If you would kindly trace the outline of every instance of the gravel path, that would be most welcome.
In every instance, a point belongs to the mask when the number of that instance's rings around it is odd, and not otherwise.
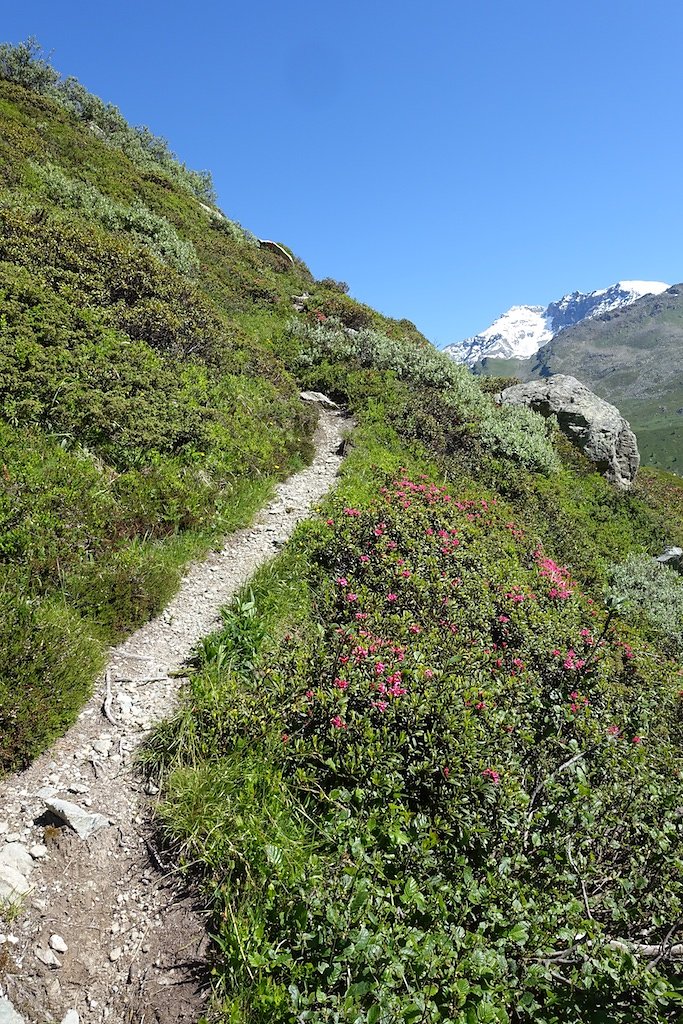
[[[161,863],[151,843],[150,812],[154,797],[132,769],[134,752],[152,725],[172,711],[182,679],[168,677],[184,662],[195,643],[220,623],[219,611],[259,565],[268,559],[334,482],[341,460],[342,432],[346,424],[341,413],[321,409],[314,464],[281,484],[272,503],[260,514],[256,524],[231,536],[222,550],[190,568],[179,591],[164,612],[112,651],[106,676],[70,731],[24,772],[0,783],[0,885],[28,888],[20,914],[0,937],[0,1024],[44,1024],[50,1020],[67,1024],[196,1024],[205,1000],[202,981],[207,939],[202,918]],[[108,685],[112,696],[106,705],[112,722],[102,714]]]

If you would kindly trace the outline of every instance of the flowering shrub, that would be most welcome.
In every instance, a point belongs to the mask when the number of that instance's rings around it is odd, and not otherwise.
[[[231,762],[265,748],[270,788],[284,793],[277,839],[268,831],[271,854],[256,889],[249,879],[255,860],[243,867],[233,811],[216,810],[200,840],[224,830],[237,845],[213,894],[218,914],[237,921],[219,929],[226,1014],[246,1006],[239,1020],[581,1022],[674,1020],[682,1001],[670,955],[682,909],[680,779],[675,743],[681,738],[680,680],[608,612],[600,611],[561,563],[545,552],[495,493],[453,492],[425,477],[403,474],[387,481],[370,502],[356,503],[340,494],[300,536],[297,567],[286,575],[309,578],[308,625],[262,649],[259,672],[243,681],[240,700],[205,716],[199,681],[190,698],[203,741]],[[197,784],[181,773],[171,786],[167,820],[192,860],[202,854],[201,844],[177,825]],[[306,824],[310,852],[301,857],[289,837]],[[209,801],[219,784],[211,774]]]

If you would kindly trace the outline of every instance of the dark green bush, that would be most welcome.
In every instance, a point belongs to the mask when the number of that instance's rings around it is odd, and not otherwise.
[[[5,575],[0,581],[0,774],[26,764],[72,724],[89,693],[96,674],[104,665],[104,651],[84,620],[59,598],[40,604],[17,594],[16,581]]]

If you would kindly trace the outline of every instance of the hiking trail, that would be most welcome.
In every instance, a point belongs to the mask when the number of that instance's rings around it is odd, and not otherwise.
[[[332,485],[342,461],[343,431],[351,422],[340,412],[321,407],[312,465],[278,485],[273,501],[261,511],[253,525],[228,536],[222,549],[189,568],[178,592],[162,613],[111,651],[107,671],[71,729],[25,771],[0,781],[0,894],[3,879],[22,878],[27,891],[19,914],[0,938],[0,1024],[101,1024],[196,1024],[208,995],[202,988],[208,942],[201,908],[195,907],[153,845],[152,813],[156,790],[134,771],[135,752],[153,725],[172,713],[183,678],[175,678],[197,641],[220,625],[220,610],[263,562],[269,560]],[[84,838],[59,818],[69,814]]]

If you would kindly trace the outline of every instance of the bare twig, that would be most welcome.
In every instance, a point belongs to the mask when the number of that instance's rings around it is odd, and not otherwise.
[[[610,948],[637,955],[654,958],[653,963],[657,963],[666,956],[672,959],[683,959],[683,943],[670,946],[666,952],[663,952],[663,944],[645,944],[623,939],[614,939],[607,941]]]
[[[581,887],[583,899],[587,917],[592,920],[593,916],[590,909],[586,887],[582,877],[574,861],[571,850],[571,843],[568,838],[566,849],[568,858],[571,866],[579,881]]]
[[[679,929],[683,923],[683,918],[679,918],[670,928],[660,947],[660,953],[652,962],[651,967],[656,966],[666,954],[666,949],[670,941],[674,935]]]
[[[165,681],[169,678],[167,675],[160,675],[154,676],[133,678],[119,677],[115,678],[117,683],[126,684],[144,684],[156,682]]]
[[[108,668],[105,674],[105,698],[102,707],[102,712],[104,716],[111,724],[115,726],[118,724],[112,713],[111,671]]]

